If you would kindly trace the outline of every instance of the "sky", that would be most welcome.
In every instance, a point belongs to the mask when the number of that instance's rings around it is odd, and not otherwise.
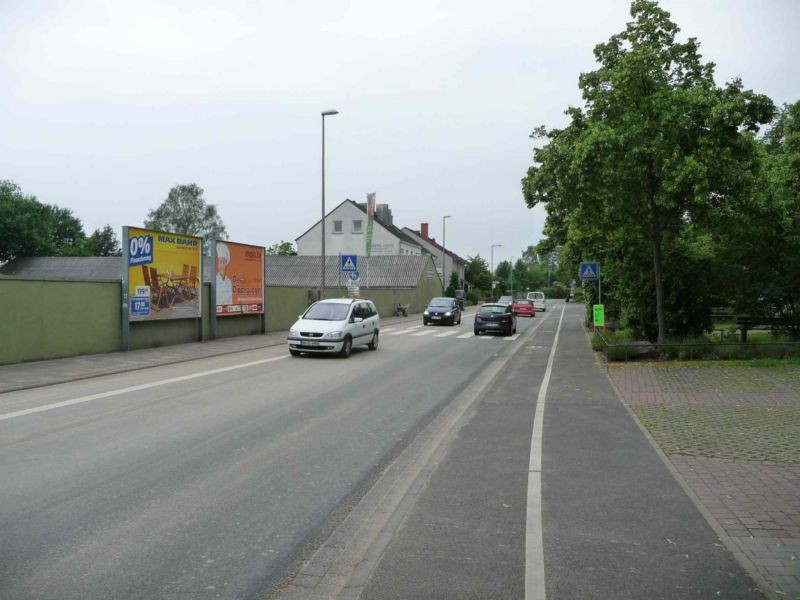
[[[206,202],[216,205],[232,241],[268,246],[298,237],[319,219],[321,208],[321,110],[336,109],[340,114],[326,118],[326,210],[349,198],[362,203],[371,191],[392,209],[395,226],[415,228],[428,221],[431,236],[441,240],[443,215],[447,215],[446,246],[464,258],[479,255],[488,260],[494,244],[494,263],[514,258],[541,239],[545,209],[525,207],[520,183],[532,161],[531,131],[537,126],[562,127],[568,123],[563,110],[581,104],[578,75],[596,68],[592,48],[625,28],[630,18],[628,0],[496,0],[408,0],[404,2],[313,0],[139,1],[75,0],[0,0],[0,179],[12,180],[40,201],[69,209],[81,220],[87,234],[110,223],[120,237],[122,225],[141,226],[149,211],[161,205],[172,186],[194,182],[204,189]],[[661,0],[681,29],[679,40],[696,36],[705,60],[715,62],[717,85],[739,76],[745,87],[767,95],[779,104],[800,100],[800,0]]]

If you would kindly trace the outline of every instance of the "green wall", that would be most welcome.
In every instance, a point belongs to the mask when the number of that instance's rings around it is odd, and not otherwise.
[[[90,282],[0,278],[0,364],[5,364],[78,355],[120,351],[122,344],[121,282],[117,281]],[[132,322],[130,326],[129,346],[131,350],[201,341],[211,339],[211,321],[214,308],[210,302],[210,284],[204,284],[202,294],[203,318]],[[316,290],[308,288],[270,287],[265,289],[266,315],[266,331],[286,331],[316,297]],[[427,279],[424,274],[417,287],[404,289],[361,288],[360,296],[375,303],[382,317],[393,316],[396,304],[410,304],[409,313],[421,313],[430,298],[442,294],[439,278]],[[216,320],[216,339],[261,333],[261,315],[247,315],[221,318]],[[326,297],[347,297],[347,288],[326,289]]]
[[[4,364],[85,354],[118,351],[121,344],[121,282],[88,282],[18,279],[0,278],[0,364]]]

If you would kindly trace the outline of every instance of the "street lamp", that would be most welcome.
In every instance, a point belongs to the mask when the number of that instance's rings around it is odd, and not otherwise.
[[[494,279],[493,258],[493,251],[495,247],[502,247],[502,244],[492,244],[491,247],[491,253],[490,251],[491,257],[490,267],[491,275],[491,294],[493,300],[494,298],[494,291],[495,283]]]
[[[446,287],[445,278],[446,252],[445,247],[445,227],[446,219],[451,218],[450,214],[442,217],[443,222],[442,255],[442,296],[446,295],[445,294],[445,285]]]
[[[325,204],[325,117],[339,114],[337,110],[329,110],[321,112],[322,122],[322,171],[321,194],[321,276],[320,299],[324,299],[325,295]]]

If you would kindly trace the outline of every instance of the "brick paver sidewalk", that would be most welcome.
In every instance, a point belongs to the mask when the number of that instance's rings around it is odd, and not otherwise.
[[[680,363],[662,364],[609,364],[609,375],[623,397],[706,508],[773,588],[773,596],[800,600],[800,366],[760,367]]]

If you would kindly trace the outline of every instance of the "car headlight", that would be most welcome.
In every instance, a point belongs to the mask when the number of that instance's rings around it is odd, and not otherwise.
[[[340,331],[333,331],[328,333],[323,336],[323,339],[332,339],[341,338],[344,332]]]
[[[451,311],[447,311],[449,312],[446,312],[444,316],[448,317],[453,315]]]
[[[425,311],[424,309],[423,315],[427,316],[429,315],[429,311],[426,309]]]
[[[299,331],[296,329],[290,329],[289,331],[289,335],[292,336],[297,336],[299,335]]]

